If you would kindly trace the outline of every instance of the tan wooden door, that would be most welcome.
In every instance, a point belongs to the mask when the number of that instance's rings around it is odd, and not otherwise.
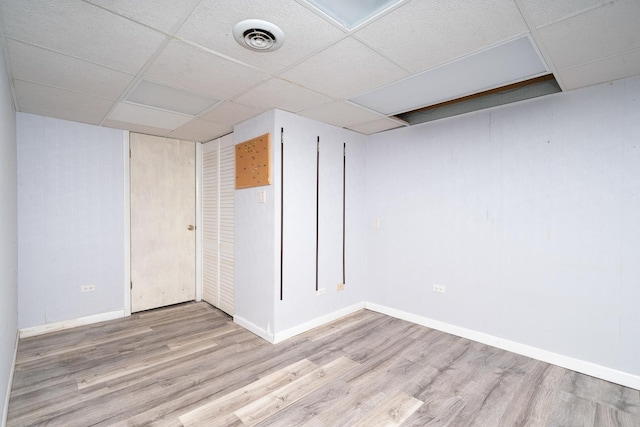
[[[132,313],[182,302],[195,300],[195,143],[191,142],[131,133],[130,138],[131,158],[130,162],[131,208],[131,302]]]

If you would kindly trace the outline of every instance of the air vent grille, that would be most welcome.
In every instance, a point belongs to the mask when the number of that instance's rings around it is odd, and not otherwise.
[[[244,43],[249,47],[254,50],[270,50],[277,41],[274,35],[270,32],[266,30],[256,28],[244,31]]]
[[[269,22],[256,19],[248,19],[237,23],[233,29],[233,35],[237,42],[242,46],[253,51],[260,52],[270,52],[278,49],[284,44],[284,33],[279,27]]]

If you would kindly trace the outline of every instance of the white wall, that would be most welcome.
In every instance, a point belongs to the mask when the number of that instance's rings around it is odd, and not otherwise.
[[[105,128],[28,114],[18,113],[17,122],[18,156],[18,228],[19,328],[25,328],[121,310],[124,306],[124,172],[123,131]],[[80,286],[95,285],[95,291],[80,293]]]
[[[640,216],[640,78],[633,78],[371,136],[367,146],[367,185],[368,221],[381,220],[380,230],[368,229],[368,301],[376,304],[630,374],[640,375]],[[445,295],[432,292],[433,283],[447,286]]]
[[[365,293],[366,247],[364,185],[365,169],[365,137],[358,134],[281,111],[276,109],[234,127],[234,137],[237,144],[268,132],[272,133],[272,185],[235,191],[236,321],[271,341],[277,341],[304,330],[342,312],[352,310],[355,304],[363,305]],[[348,166],[347,189],[346,290],[338,292],[335,287],[342,282],[342,183],[343,143],[347,144]],[[316,142],[319,135],[321,140],[320,195],[319,288],[326,288],[326,294],[319,296],[315,292],[316,192]],[[284,128],[285,164],[283,299],[280,299],[280,157],[280,131]],[[266,191],[266,204],[257,203],[259,191]]]
[[[0,322],[1,326],[0,331],[0,397],[3,409],[2,413],[6,412],[5,397],[9,393],[8,386],[13,360],[16,342],[18,309],[17,296],[17,191],[16,116],[2,49],[0,47],[0,237]]]
[[[234,256],[235,266],[235,310],[234,319],[240,324],[270,340],[273,330],[276,254],[275,231],[275,185],[237,190],[234,198],[235,228]],[[274,111],[268,111],[233,128],[235,144],[269,133],[275,141]],[[266,204],[257,204],[258,191],[266,191]]]
[[[284,129],[284,233],[283,300],[279,299],[279,274],[277,284],[278,290],[275,300],[275,332],[288,336],[286,331],[327,315],[346,309],[364,301],[366,284],[366,243],[364,186],[365,170],[365,137],[359,134],[282,111],[276,110],[276,130]],[[336,286],[342,282],[342,227],[343,155],[345,142],[347,147],[347,169],[346,210],[348,223],[346,229],[346,287],[344,291],[337,291]],[[318,288],[326,290],[324,295],[316,295],[316,209],[317,141],[320,137],[318,257]],[[273,150],[277,161],[275,184],[280,197],[280,148],[279,134]],[[280,221],[276,223],[276,242],[280,240]],[[280,213],[278,196],[277,215],[278,220]]]

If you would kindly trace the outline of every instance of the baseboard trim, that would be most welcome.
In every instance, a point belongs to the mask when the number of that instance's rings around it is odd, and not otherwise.
[[[274,334],[274,343],[278,343],[297,335],[331,322],[365,308],[365,303],[361,302],[319,317],[304,323]]]
[[[16,338],[14,348],[14,353],[9,375],[4,405],[1,427],[5,427],[7,422],[8,416],[8,412],[10,396],[12,388],[14,375],[16,367],[17,355],[19,338],[20,338],[19,332],[16,332]]]
[[[253,323],[242,317],[234,315],[233,319],[235,323],[247,330],[251,332],[261,338],[271,343],[274,343],[274,334],[270,333],[259,327]]]
[[[63,321],[19,329],[19,338],[25,338],[76,327],[125,317],[125,313],[124,309],[115,311],[103,313],[70,320]]]
[[[640,376],[635,375],[552,352],[513,341],[450,324],[377,304],[366,302],[365,307],[366,309],[424,326],[481,343],[536,359],[545,362],[628,387],[640,390]]]

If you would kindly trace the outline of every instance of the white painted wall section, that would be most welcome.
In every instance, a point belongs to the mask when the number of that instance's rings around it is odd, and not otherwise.
[[[279,254],[275,234],[276,208],[275,185],[236,190],[234,197],[235,219],[234,249],[235,267],[235,306],[234,321],[269,341],[273,341],[274,325],[274,298],[276,286],[276,258]],[[272,110],[234,127],[234,143],[237,144],[267,133],[272,133],[272,144],[275,144],[274,111]],[[258,203],[258,195],[260,191],[266,191],[266,203]],[[272,166],[276,166],[275,160],[272,156]]]
[[[235,194],[236,221],[235,246],[236,268],[236,321],[269,341],[279,341],[364,307],[366,264],[366,237],[364,188],[366,147],[363,135],[318,122],[276,109],[234,127],[235,144],[272,132],[272,185],[238,190]],[[342,280],[342,209],[343,155],[345,142],[347,147],[346,272],[346,290],[338,291],[337,286]],[[320,204],[318,254],[318,287],[326,292],[320,296],[316,292],[316,199],[317,141],[320,136]],[[280,284],[281,144],[281,128],[284,141],[284,173],[283,286],[281,299]],[[259,203],[260,191],[266,191],[266,203]]]
[[[364,190],[366,136],[276,109],[276,129],[284,129],[284,225],[283,300],[279,299],[279,288],[275,300],[275,330],[282,338],[291,335],[286,331],[295,330],[301,325],[334,313],[341,313],[348,307],[355,309],[364,301],[366,284],[364,279],[366,267],[366,238]],[[347,152],[346,207],[347,221],[345,241],[347,245],[345,262],[346,286],[343,291],[337,291],[337,285],[343,281],[342,274],[343,156],[345,143]],[[318,205],[318,287],[324,294],[316,294],[316,205]],[[318,138],[319,136],[319,200],[317,198]],[[280,141],[274,147],[274,157],[280,160]],[[276,180],[278,197],[280,188],[279,165]],[[280,221],[276,222],[276,240],[280,235]],[[276,216],[280,216],[278,203]]]
[[[639,283],[640,219],[640,81],[637,77],[371,136],[367,145],[367,223],[380,219],[381,229],[368,228],[367,301],[373,304],[494,337],[633,376],[640,376],[640,288]],[[433,293],[433,283],[446,286],[446,294]]]
[[[9,393],[16,343],[18,318],[17,261],[18,248],[17,243],[17,156],[16,133],[16,114],[14,109],[13,100],[2,49],[0,47],[0,237],[0,322],[1,326],[0,331],[0,400],[2,407],[0,423],[3,424],[6,417]]]
[[[123,131],[27,114],[18,113],[17,122],[18,156],[18,226],[19,328],[27,328],[124,310],[123,284],[124,280],[124,152]],[[81,292],[82,286],[93,286],[93,290]]]

